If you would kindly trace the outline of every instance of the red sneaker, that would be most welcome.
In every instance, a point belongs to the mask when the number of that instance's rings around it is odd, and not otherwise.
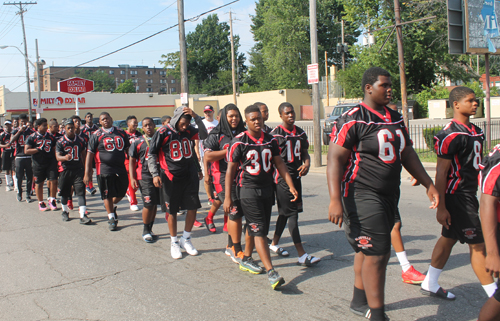
[[[423,274],[416,270],[415,270],[413,266],[411,266],[406,272],[402,272],[402,279],[404,283],[413,284],[420,284],[424,281],[425,277]]]
[[[67,203],[68,209],[73,210],[73,205],[72,200],[68,200]]]
[[[199,227],[203,226],[203,224],[196,220],[195,221],[193,225],[195,227]]]

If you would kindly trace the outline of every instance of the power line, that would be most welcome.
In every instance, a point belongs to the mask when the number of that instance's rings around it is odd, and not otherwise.
[[[121,48],[116,50],[109,53],[93,59],[69,68],[64,69],[52,73],[49,75],[53,75],[63,71],[82,66],[95,61],[111,55],[118,52],[133,46],[160,34],[164,32],[172,29],[178,26],[178,22],[177,24],[171,26],[167,28],[157,32],[147,37]],[[209,13],[213,12],[230,5],[239,1],[240,0],[235,0],[228,3],[210,10],[209,10],[189,19],[185,19],[184,21],[196,21],[201,17]]]

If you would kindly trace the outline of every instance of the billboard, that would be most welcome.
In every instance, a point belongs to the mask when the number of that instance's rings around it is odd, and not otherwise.
[[[496,5],[496,0],[464,0],[465,16],[465,24],[466,46],[465,50],[467,53],[482,54],[488,53],[493,54],[500,54],[500,42],[498,20],[497,18],[500,13],[500,5]]]

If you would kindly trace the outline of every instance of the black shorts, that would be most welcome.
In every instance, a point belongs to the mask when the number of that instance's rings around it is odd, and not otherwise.
[[[13,159],[14,161],[13,151],[11,150],[5,150],[4,152],[3,150],[1,161],[1,169],[6,171],[7,170],[13,170],[14,164]]]
[[[117,197],[118,198],[123,198],[126,194],[128,187],[129,183],[129,179],[127,173],[121,174],[105,174],[97,175],[97,180],[101,195],[101,200],[109,199]]]
[[[72,197],[72,191],[71,187],[74,186],[74,191],[76,196],[85,196],[85,185],[83,181],[84,175],[84,169],[80,169],[76,170],[66,170],[60,173],[59,174],[58,186],[60,193],[62,197]]]
[[[290,191],[288,185],[284,179],[280,176],[276,185],[276,195],[277,203],[279,211],[279,215],[290,216],[297,215],[303,211],[302,190],[301,179],[293,178],[294,186],[298,193],[298,197],[296,201],[292,202],[291,201],[294,197]]]
[[[212,199],[213,200],[220,200],[220,199],[216,190],[216,188],[213,182],[210,181],[209,184],[209,188],[210,196]],[[223,201],[222,199],[221,201]]]
[[[345,233],[349,242],[356,253],[361,251],[364,255],[378,256],[385,255],[391,252],[391,233],[398,210],[398,205],[399,193],[392,195],[387,195],[379,194],[369,190],[351,189],[348,196],[342,199],[344,214]]]
[[[154,186],[153,179],[152,177],[143,177],[139,182],[139,186],[141,193],[143,202],[143,206],[147,208],[151,207],[155,207],[160,204],[160,189]]]
[[[484,243],[484,240],[478,211],[479,209],[479,203],[475,194],[446,194],[445,197],[446,208],[450,214],[451,218],[451,222],[450,229],[442,228],[442,236],[448,238],[458,240],[462,243],[475,244]]]
[[[57,166],[57,162],[55,160],[49,164],[42,166],[37,165],[33,164],[32,169],[33,167],[33,174],[35,182],[35,184],[42,184],[46,180],[52,181],[58,179],[59,174]]]
[[[229,219],[233,221],[235,221],[241,219],[244,215],[242,210],[241,209],[240,202],[238,198],[237,188],[234,184],[231,189],[231,199],[233,203],[233,205],[229,214]],[[223,189],[217,194],[219,200],[222,202],[226,201],[225,200],[225,189]]]
[[[185,177],[173,177],[172,181],[165,175],[163,170],[161,175],[162,185],[160,192],[160,202],[162,211],[175,216],[180,209],[196,210],[202,207],[199,198],[199,181],[198,172],[194,169],[188,172],[190,173]]]
[[[267,237],[269,230],[270,221],[273,203],[274,203],[274,194],[273,185],[262,189],[255,189],[242,187],[238,187],[237,193],[239,200],[241,209],[245,217],[246,223],[246,228],[250,236],[256,236]]]

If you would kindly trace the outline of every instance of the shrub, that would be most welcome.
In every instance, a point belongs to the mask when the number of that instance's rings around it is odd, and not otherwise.
[[[428,148],[434,151],[434,141],[433,139],[436,134],[444,127],[440,126],[434,126],[436,127],[424,128],[423,131],[423,136]]]

